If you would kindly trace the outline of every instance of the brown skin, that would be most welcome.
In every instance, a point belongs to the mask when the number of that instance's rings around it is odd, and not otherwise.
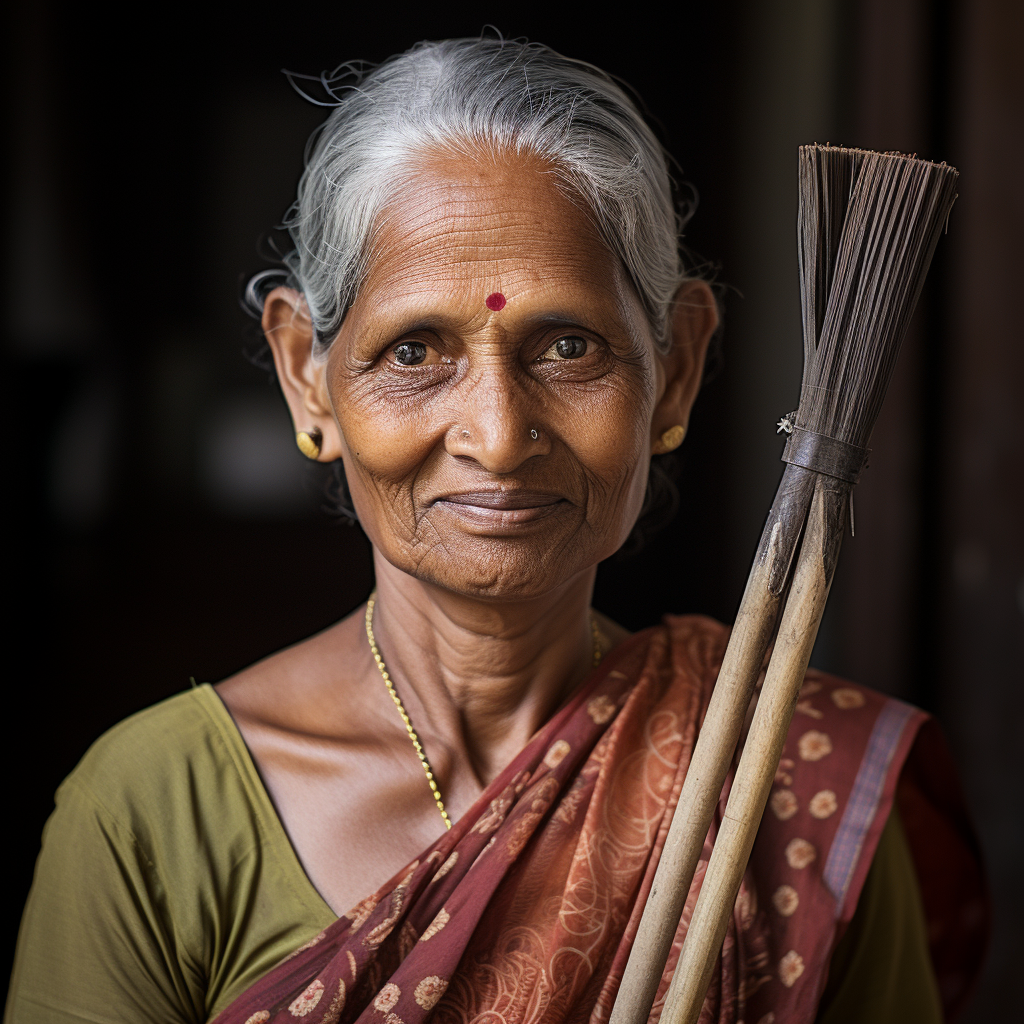
[[[321,462],[342,458],[356,511],[373,545],[378,595],[374,626],[381,653],[429,757],[451,818],[458,819],[588,672],[591,664],[590,602],[597,564],[621,546],[640,512],[650,459],[664,430],[688,420],[717,316],[714,299],[703,281],[682,285],[674,308],[671,352],[661,355],[634,289],[581,206],[567,200],[549,166],[537,159],[477,154],[473,158],[425,157],[410,172],[403,196],[379,220],[369,273],[325,360],[311,357],[312,330],[301,295],[279,287],[266,300],[263,323],[296,430],[322,430]],[[444,829],[408,736],[370,655],[361,608],[337,625],[244,671],[216,687],[247,743],[306,873],[332,909],[342,914],[430,844]],[[599,615],[605,652],[627,634]],[[484,299],[496,291],[508,299],[502,311],[488,310]],[[580,338],[567,359],[554,346],[565,337]]]

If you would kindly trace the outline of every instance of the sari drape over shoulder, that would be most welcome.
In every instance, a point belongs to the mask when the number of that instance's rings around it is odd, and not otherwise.
[[[727,640],[728,630],[708,618],[675,617],[620,644],[451,829],[396,876],[254,984],[217,1017],[216,1024],[383,1022],[556,1022],[608,1020]],[[903,773],[899,795],[928,913],[933,957],[947,1009],[955,1009],[980,958],[985,925],[984,891],[971,838],[940,737],[933,735],[925,712],[813,670],[806,679],[771,796],[700,1021],[813,1021],[832,951],[850,918],[915,740],[929,759]],[[730,773],[693,882],[652,1013],[657,1020],[704,874],[731,781]],[[975,906],[974,935],[958,918],[965,906]]]

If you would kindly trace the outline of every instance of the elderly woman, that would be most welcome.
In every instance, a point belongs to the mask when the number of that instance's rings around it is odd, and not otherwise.
[[[589,607],[597,566],[623,544],[644,509],[652,459],[682,442],[718,317],[712,290],[683,267],[664,154],[626,94],[600,71],[542,48],[489,39],[425,44],[380,66],[342,94],[315,140],[288,225],[296,246],[276,281],[263,274],[252,288],[302,452],[341,466],[354,512],[372,542],[377,587],[365,606],[331,628],[212,687],[205,684],[135,716],[98,741],[59,791],[23,922],[8,1021],[229,1022],[599,1021],[608,1018],[725,644],[727,629],[703,617],[678,617],[633,636]],[[941,934],[942,908],[931,908],[931,950],[915,865],[924,863],[914,835],[940,835],[968,896],[976,878],[964,829],[910,753],[932,743],[923,713],[827,676],[810,673],[702,1021],[936,1021],[960,993],[938,990],[935,974],[956,967],[957,941]],[[657,1017],[702,876],[699,869],[653,1013]]]

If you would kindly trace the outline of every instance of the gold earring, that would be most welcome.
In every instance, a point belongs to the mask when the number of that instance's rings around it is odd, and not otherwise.
[[[664,431],[659,440],[659,454],[671,452],[680,446],[686,434],[686,426],[677,424]]]
[[[300,431],[296,433],[296,442],[299,449],[303,455],[312,460],[318,459],[321,452],[322,440],[322,432],[318,427],[314,427],[307,431]]]

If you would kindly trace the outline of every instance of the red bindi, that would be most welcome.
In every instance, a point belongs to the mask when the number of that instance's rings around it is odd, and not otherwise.
[[[506,297],[501,292],[496,292],[491,294],[486,298],[485,303],[488,308],[493,311],[499,311],[506,305]]]

